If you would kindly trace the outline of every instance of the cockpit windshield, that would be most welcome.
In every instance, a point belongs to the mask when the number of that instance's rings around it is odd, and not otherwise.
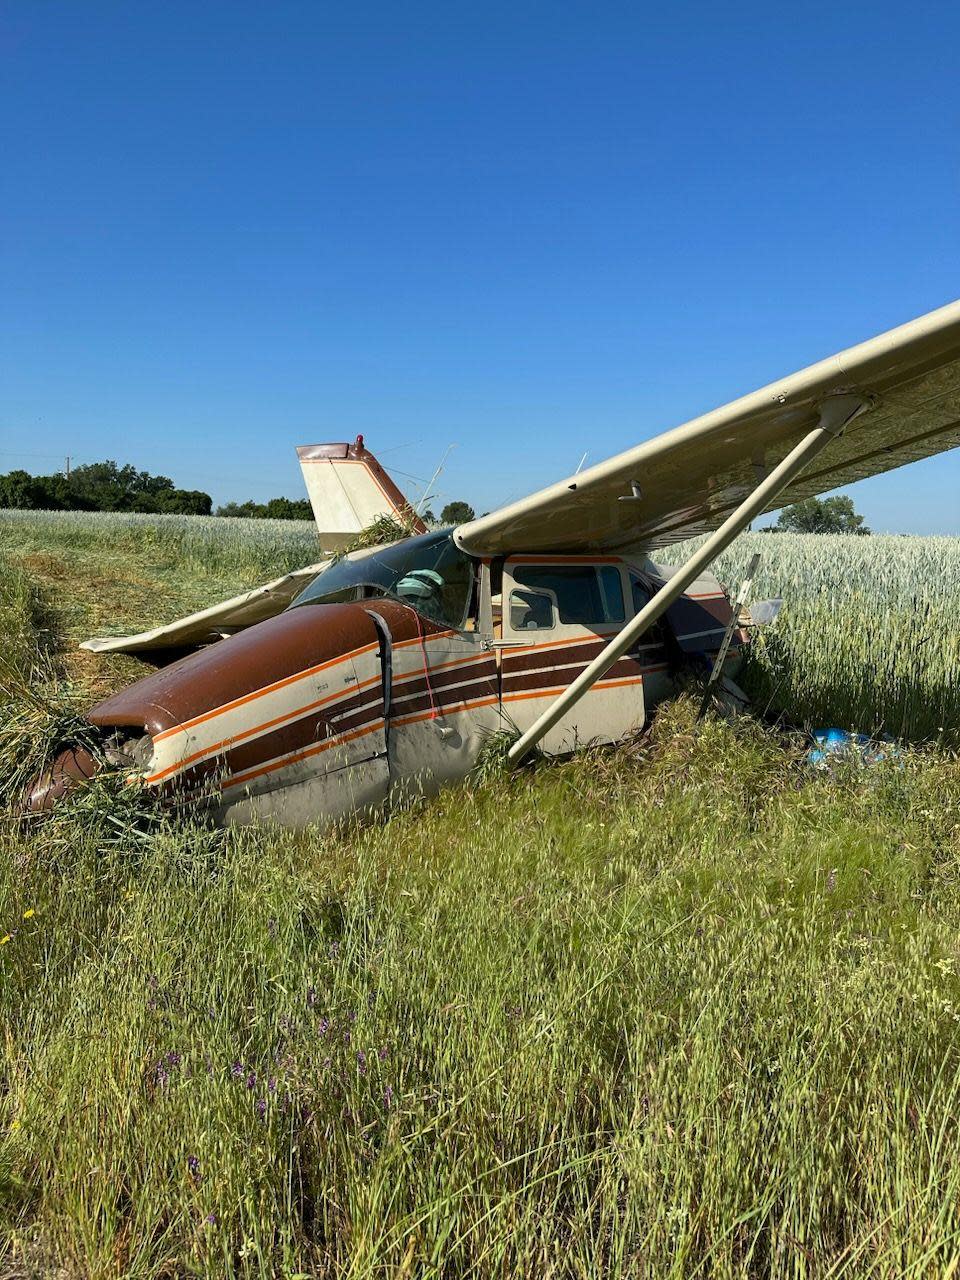
[[[467,617],[474,579],[474,562],[455,546],[451,528],[402,541],[353,559],[340,560],[318,575],[293,602],[290,608],[309,604],[346,602],[381,596],[392,597],[410,605],[422,614],[450,627],[463,630]]]

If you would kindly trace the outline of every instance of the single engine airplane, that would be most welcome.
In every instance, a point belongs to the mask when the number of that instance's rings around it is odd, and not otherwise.
[[[754,392],[519,501],[456,528],[427,531],[363,443],[312,446],[299,451],[325,551],[332,551],[384,510],[414,522],[412,537],[330,558],[204,612],[137,636],[88,641],[88,649],[161,655],[193,650],[93,708],[86,716],[102,740],[102,753],[68,747],[33,789],[28,804],[40,811],[111,760],[178,804],[203,803],[219,821],[240,822],[269,818],[295,826],[378,809],[413,789],[430,792],[469,773],[490,731],[514,730],[510,759],[517,762],[536,746],[549,755],[569,752],[579,744],[616,742],[642,726],[649,711],[673,693],[684,656],[700,655],[710,667],[724,644],[724,670],[734,676],[744,636],[725,646],[732,600],[708,570],[714,559],[760,514],[960,445],[960,302],[955,302]],[[651,558],[657,549],[698,535],[708,537],[682,566],[667,568]]]

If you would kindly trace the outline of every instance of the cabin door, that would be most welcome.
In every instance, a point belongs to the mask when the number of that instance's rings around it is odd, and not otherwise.
[[[555,557],[514,557],[505,561],[503,575],[503,620],[501,648],[501,714],[504,728],[525,731],[623,626],[632,612],[629,580],[619,560],[613,558]],[[613,742],[644,726],[643,676],[638,662],[628,657],[621,659],[544,738],[540,747],[549,754],[568,752],[592,742]]]

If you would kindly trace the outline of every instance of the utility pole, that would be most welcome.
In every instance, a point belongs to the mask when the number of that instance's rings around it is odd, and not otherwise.
[[[70,455],[66,455],[66,459],[65,476],[68,481],[70,478],[70,467],[71,459]]]

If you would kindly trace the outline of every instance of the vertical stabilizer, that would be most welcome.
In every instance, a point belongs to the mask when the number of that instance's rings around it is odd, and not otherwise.
[[[354,443],[331,443],[300,446],[297,451],[323,551],[339,550],[361,531],[383,515],[393,516],[418,534],[427,528],[395,483],[364,444],[363,437],[359,435]]]

